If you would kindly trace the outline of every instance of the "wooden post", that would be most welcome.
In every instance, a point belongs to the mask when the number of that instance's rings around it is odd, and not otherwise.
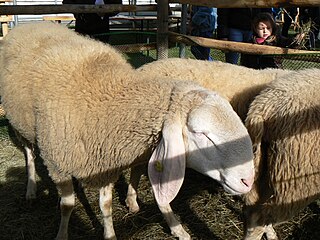
[[[13,21],[13,17],[10,15],[0,15],[0,20],[2,32],[2,37],[4,37],[8,34],[9,28],[9,22],[12,22]],[[2,6],[7,2],[12,2],[12,0],[0,0],[0,5],[2,5]]]
[[[168,57],[168,5],[168,0],[158,0],[157,5],[157,14],[158,18],[157,29],[157,59],[169,58]]]
[[[7,22],[3,22],[1,23],[2,31],[2,36],[5,37],[8,33],[8,23]]]
[[[187,4],[182,4],[181,15],[181,28],[180,33],[185,35],[186,33],[187,35],[187,25],[186,27],[187,19]],[[181,58],[185,58],[186,52],[186,45],[184,43],[180,43],[179,48],[179,57]]]

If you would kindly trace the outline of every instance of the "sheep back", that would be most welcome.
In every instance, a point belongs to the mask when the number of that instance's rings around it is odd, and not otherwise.
[[[137,69],[140,71],[149,73],[147,75],[168,77],[179,80],[191,80],[196,82],[208,89],[218,92],[229,100],[234,109],[244,121],[250,103],[253,99],[266,85],[277,77],[288,73],[291,71],[276,69],[270,69],[260,70],[250,69],[245,67],[218,61],[205,61],[192,59],[170,58],[149,63]]]
[[[55,183],[60,182],[73,176],[85,183],[95,186],[115,181],[119,173],[124,169],[148,159],[154,147],[158,144],[164,119],[170,107],[171,99],[182,97],[188,91],[204,89],[192,82],[178,82],[156,79],[151,77],[145,78],[141,73],[136,71],[123,59],[122,55],[108,45],[80,36],[72,32],[68,33],[73,39],[65,38],[53,40],[56,35],[54,28],[58,31],[72,31],[51,23],[51,33],[47,33],[47,37],[53,39],[40,48],[36,44],[30,49],[24,41],[37,39],[37,35],[41,25],[33,24],[27,38],[21,35],[23,28],[14,28],[4,41],[3,56],[7,56],[16,49],[19,53],[7,61],[7,66],[1,76],[1,82],[5,87],[1,90],[4,97],[4,102],[10,123],[30,142],[36,142],[39,147],[41,155],[48,167],[49,173]],[[177,111],[186,111],[184,115],[190,110],[190,106],[180,106],[179,100]],[[21,104],[25,104],[23,112],[17,110]],[[10,44],[10,39],[17,37],[15,44]]]
[[[82,59],[82,52],[90,52],[90,49],[99,49],[100,53],[107,50],[112,56],[112,63],[122,65],[126,64],[126,60],[113,49],[101,43],[90,40],[83,37],[79,38],[77,34],[63,26],[52,23],[36,23],[34,24],[25,24],[14,28],[4,39],[2,46],[3,50],[0,56],[0,64],[1,68],[0,73],[0,92],[4,109],[7,109],[7,117],[20,133],[27,139],[33,143],[35,142],[35,116],[32,114],[35,102],[38,100],[37,92],[44,91],[43,87],[49,82],[44,83],[45,79],[40,78],[48,78],[44,73],[52,73],[53,78],[57,80],[51,84],[56,85],[61,84],[60,87],[55,86],[59,92],[66,86],[66,82],[58,82],[60,77],[64,75],[67,80],[71,73],[79,70],[79,59]],[[58,52],[60,47],[62,49],[64,44],[68,44],[72,48],[77,48],[79,51],[60,53],[60,55],[65,54],[64,58],[56,62],[50,61],[49,57],[40,59],[42,53],[55,46]],[[42,66],[43,70],[41,75],[38,65],[43,60]]]
[[[260,225],[274,224],[288,220],[313,201],[320,197],[319,185],[320,179],[320,165],[319,161],[320,151],[320,94],[320,69],[311,69],[289,74],[274,81],[254,99],[250,107],[246,121],[246,125],[253,142],[254,149],[257,180],[253,188],[245,197],[246,213],[249,217],[249,225],[251,220],[256,222]]]

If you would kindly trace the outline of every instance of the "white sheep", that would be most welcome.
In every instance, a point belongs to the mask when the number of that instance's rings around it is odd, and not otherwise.
[[[271,81],[280,76],[285,75],[292,71],[280,69],[269,69],[259,70],[248,68],[242,66],[216,61],[207,61],[191,59],[172,58],[155,61],[144,65],[137,70],[158,77],[162,76],[173,79],[188,80],[194,81],[206,88],[217,92],[228,100],[229,100],[234,109],[243,120],[245,119],[248,109],[250,103],[257,94]]]
[[[261,90],[265,88],[268,83],[279,77],[289,73],[292,71],[277,69],[268,69],[260,70],[250,69],[245,67],[218,61],[212,61],[214,62],[193,59],[171,58],[159,60],[141,66],[138,70],[143,73],[154,76],[163,77],[170,79],[191,80],[196,82],[206,88],[217,92],[229,100],[234,109],[244,122],[250,104],[256,95],[258,95]],[[131,212],[136,212],[140,210],[137,202],[137,190],[140,178],[143,173],[143,168],[139,167],[137,168],[132,168],[126,201],[127,206]]]
[[[156,78],[135,71],[116,50],[107,45],[78,35],[65,27],[50,23],[39,23],[15,27],[4,39],[0,60],[0,92],[6,115],[11,124],[29,144],[36,144],[52,179],[61,193],[61,220],[57,239],[67,239],[68,222],[75,202],[71,177],[75,177],[86,185],[100,188],[100,207],[103,215],[104,239],[115,239],[112,218],[112,187],[122,170],[145,163],[150,158],[148,172],[157,204],[167,221],[173,235],[183,239],[190,239],[189,235],[175,218],[169,203],[174,199],[182,184],[186,167],[190,167],[220,182],[229,193],[236,194],[247,193],[251,188],[254,174],[252,144],[247,131],[240,119],[226,100],[217,94],[189,81],[175,81]]]
[[[24,27],[19,29],[19,34],[15,35],[10,37],[10,44],[17,44],[15,48],[6,48],[7,56],[4,57],[0,66],[16,68],[15,66],[9,66],[6,61],[11,58],[19,59],[20,55],[20,51],[16,49],[17,48],[24,48],[30,50],[37,49],[37,51],[41,51],[54,44],[59,44],[67,39],[70,44],[77,46],[79,39],[74,38],[74,33],[71,31],[65,31],[65,28],[60,28],[54,27],[50,24],[39,24],[35,27],[39,30],[34,33],[34,25],[29,25],[29,24]],[[36,198],[36,182],[35,163],[34,147],[32,143],[23,139],[22,135],[28,134],[33,132],[34,120],[29,119],[30,124],[26,122],[25,129],[21,130],[27,133],[16,134],[22,144],[25,151],[27,172],[28,173],[26,197],[27,200],[31,200]],[[14,101],[21,104],[14,105],[18,111],[24,112],[30,118],[29,113],[25,112],[29,110],[29,105],[25,104],[27,99],[19,98]],[[112,58],[120,64],[127,64],[126,60],[120,56],[116,55]],[[30,54],[30,63],[36,64],[38,56],[37,54]],[[30,32],[33,32],[32,35],[33,40],[30,42]],[[34,135],[28,136],[25,137],[28,139],[34,138]],[[19,122],[25,118],[21,114],[21,119],[17,119]],[[72,57],[71,55],[68,61],[72,61]],[[22,45],[23,42],[27,42],[27,45]],[[28,91],[23,94],[28,94]]]
[[[320,69],[308,69],[292,73],[275,80],[257,96],[250,106],[246,121],[246,125],[253,141],[256,170],[256,180],[252,189],[245,197],[245,240],[260,240],[265,232],[268,240],[278,239],[272,225],[287,221],[312,202],[320,197],[320,163],[319,159],[320,149]]]
[[[319,180],[319,165],[315,163],[313,169],[307,168],[306,175],[297,189],[295,187],[302,173],[297,173],[288,167],[290,163],[295,166],[295,171],[299,171],[312,161],[316,163],[319,141],[314,141],[313,137],[319,140],[319,131],[306,134],[307,141],[301,135],[309,123],[312,128],[319,128],[319,109],[315,108],[310,112],[306,112],[303,106],[299,106],[300,98],[312,105],[319,104],[319,98],[314,97],[319,89],[319,70],[304,70],[298,74],[294,71],[276,70],[278,69],[255,70],[216,61],[212,62],[187,59],[166,59],[141,66],[141,71],[161,76],[190,79],[191,78],[209,89],[217,91],[229,99],[235,110],[243,120],[247,115],[248,107],[254,98],[275,79],[279,79],[267,89],[274,94],[280,94],[284,92],[286,95],[281,95],[274,99],[272,94],[264,93],[257,97],[262,103],[260,105],[257,99],[251,109],[251,113],[246,123],[254,143],[259,144],[265,141],[265,135],[269,136],[270,129],[263,125],[264,121],[272,125],[273,138],[277,136],[277,132],[286,131],[299,132],[298,136],[292,137],[296,140],[295,145],[296,150],[290,148],[291,139],[287,142],[274,142],[274,149],[281,148],[285,157],[293,156],[297,159],[290,159],[285,167],[280,164],[273,168],[273,163],[284,156],[276,156],[267,143],[257,147],[255,155],[256,176],[261,178],[245,199],[246,203],[247,220],[246,239],[260,239],[264,232],[267,233],[268,239],[277,239],[271,223],[276,223],[288,220],[309,203],[319,197],[319,191],[316,187]],[[136,210],[140,209],[136,203],[136,190],[140,176],[137,170],[133,169],[131,181],[133,185],[129,185],[127,202]],[[287,114],[288,118],[277,118],[277,122],[270,123],[261,117],[262,112],[272,106],[268,118],[272,114],[281,116]],[[306,154],[305,149],[314,146],[308,162],[304,161],[296,151],[300,151]],[[290,104],[298,106],[303,114],[293,116],[297,117],[291,120],[289,113],[294,109],[289,109]],[[291,177],[294,181],[282,182],[275,184],[277,180],[285,178]],[[266,151],[273,154],[267,162],[259,162],[267,156]],[[314,115],[311,120],[307,117],[308,113]],[[259,121],[259,124],[251,124],[250,121]],[[267,101],[275,100],[273,105]],[[301,145],[308,141],[313,143]],[[272,182],[270,188],[265,187]],[[309,102],[305,96],[310,96]],[[305,122],[305,127],[299,126]],[[292,198],[294,203],[290,202],[289,198]],[[286,102],[288,97],[292,101]],[[298,85],[295,81],[301,81]],[[278,111],[284,108],[284,112]],[[270,173],[272,177],[265,175]],[[278,196],[272,196],[276,192]],[[312,135],[317,133],[316,138]],[[309,176],[308,171],[312,172]],[[262,164],[269,164],[268,166]]]

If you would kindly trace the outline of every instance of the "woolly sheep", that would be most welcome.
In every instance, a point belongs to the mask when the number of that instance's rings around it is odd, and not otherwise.
[[[50,24],[38,24],[37,27],[38,32],[34,32],[34,24],[29,25],[29,24],[19,29],[19,34],[10,36],[10,44],[16,44],[16,48],[6,48],[7,55],[0,64],[7,67],[7,61],[11,58],[20,59],[20,51],[17,51],[17,47],[25,49],[26,53],[28,49],[31,53],[35,50],[40,52],[54,44],[59,44],[67,39],[70,44],[72,44],[76,47],[80,41],[78,38],[74,38],[74,33],[71,31],[65,31],[65,28],[60,28],[54,27]],[[27,111],[30,111],[29,107],[33,100],[29,98],[17,98],[15,100],[14,107],[19,111],[24,112],[27,116],[21,115],[21,119],[17,119],[17,124],[23,121],[24,117],[30,120],[24,124],[24,128],[20,134],[16,134],[22,144],[25,151],[28,177],[27,184],[26,199],[31,200],[36,198],[36,193],[35,166],[34,162],[35,158],[34,151],[34,147],[32,143],[25,141],[21,135],[26,136],[27,139],[34,139],[33,135],[29,136],[25,134],[33,133],[34,120]],[[119,55],[113,55],[114,62],[120,65],[127,64],[126,60]],[[38,56],[37,54],[29,54],[30,63],[36,63]],[[32,41],[30,41],[30,32],[32,32]],[[27,104],[24,103],[28,100],[32,101]],[[72,55],[68,61],[72,61]],[[22,95],[28,95],[27,91]],[[15,69],[17,66],[10,66]],[[29,44],[21,45],[25,42]],[[24,90],[28,91],[28,87]]]
[[[75,202],[71,177],[75,177],[86,185],[100,188],[100,207],[103,215],[104,239],[115,239],[112,218],[112,192],[113,184],[124,169],[144,163],[149,159],[148,173],[158,206],[165,217],[173,234],[181,239],[191,239],[175,218],[169,203],[174,199],[182,184],[186,166],[194,169],[219,181],[229,193],[240,194],[250,191],[254,175],[252,145],[248,132],[228,102],[218,94],[187,81],[174,81],[150,77],[134,70],[125,61],[119,53],[109,46],[78,35],[59,25],[46,23],[17,26],[5,37],[1,53],[0,92],[8,120],[24,139],[32,144],[36,144],[52,179],[61,193],[61,220],[57,239],[67,239],[68,222]],[[67,37],[56,36],[58,32],[62,35]]]
[[[308,69],[289,74],[274,81],[254,99],[250,107],[246,121],[246,125],[251,136],[254,148],[256,175],[256,180],[252,189],[245,197],[245,206],[246,232],[245,240],[260,239],[265,232],[267,239],[278,239],[272,225],[287,221],[310,203],[320,197],[320,164],[319,160],[320,152],[320,69]]]
[[[309,104],[317,105],[319,98],[314,97],[319,87],[319,70],[304,70],[298,74],[294,71],[288,71],[273,69],[255,70],[215,61],[211,62],[187,59],[167,59],[142,66],[141,71],[166,76],[173,76],[180,79],[184,76],[187,79],[192,78],[207,88],[218,92],[229,99],[235,110],[244,120],[247,115],[248,107],[254,98],[275,79],[279,79],[268,88],[271,93],[262,93],[250,108],[251,115],[247,121],[249,132],[257,146],[255,155],[256,175],[259,180],[249,194],[245,196],[247,220],[246,240],[260,239],[264,232],[267,234],[268,239],[277,239],[271,223],[276,223],[288,220],[309,203],[319,197],[319,191],[316,187],[319,180],[319,166],[315,163],[312,170],[309,165],[307,171],[300,173],[294,172],[293,166],[297,166],[295,171],[299,171],[312,161],[316,163],[317,152],[318,141],[312,139],[319,139],[319,132],[306,134],[306,137],[295,136],[295,145],[300,146],[296,149],[290,149],[290,142],[276,141],[269,136],[278,137],[277,133],[283,131],[283,135],[289,132],[303,134],[309,124],[311,128],[318,129],[319,110],[316,106],[312,111],[307,111],[300,105],[301,115],[296,115],[292,122],[290,115],[290,104],[297,105],[302,97],[306,100],[305,95],[310,96]],[[265,135],[269,137],[270,142],[275,141],[272,145],[285,150],[278,157],[267,144],[260,144],[265,141]],[[304,155],[308,146],[314,146],[313,153],[310,153],[309,161],[303,161],[297,151],[301,150]],[[268,119],[272,118],[272,114],[279,115],[276,121],[269,121],[261,116],[262,112],[270,108]],[[279,160],[287,158],[292,155],[297,159],[290,158],[286,166],[281,165]],[[299,183],[299,188],[294,189],[302,174],[308,175],[308,171],[312,172]],[[259,161],[267,157],[268,152],[273,153],[267,163]],[[287,183],[282,182],[284,177],[290,178],[290,173],[293,180]],[[274,98],[275,94],[285,92],[285,96]],[[139,177],[135,176],[131,181],[136,185]],[[134,187],[129,186],[129,192],[134,195]],[[134,207],[135,199],[131,195],[130,201]],[[250,121],[256,121],[260,124],[251,124]],[[268,192],[266,188],[267,184],[271,184]],[[305,186],[312,189],[306,192]],[[272,105],[268,100],[276,101]],[[263,121],[270,125],[263,126]],[[303,143],[310,142],[302,146],[299,141]],[[311,84],[304,86],[309,80]],[[291,99],[291,102],[286,102],[287,98]],[[279,116],[288,114],[286,118]],[[289,163],[292,163],[291,169],[289,169]],[[280,179],[280,184],[274,184]],[[313,115],[309,120],[308,114]],[[302,81],[296,85],[295,81]],[[275,169],[273,166],[279,161]],[[133,171],[132,175],[139,175]],[[283,108],[285,111],[276,111]],[[295,91],[289,93],[294,87]],[[306,123],[302,128],[301,123]],[[269,127],[273,129],[271,134]]]
[[[208,89],[216,91],[230,101],[231,105],[244,122],[250,103],[261,90],[265,88],[268,83],[279,77],[292,72],[288,70],[274,69],[257,70],[218,61],[212,61],[214,62],[192,59],[170,58],[148,63],[137,69],[141,72],[155,77],[157,76],[165,77],[169,79],[191,80],[196,82]],[[139,167],[131,169],[131,177],[126,200],[126,204],[131,212],[136,212],[140,210],[137,202],[137,190],[140,178],[143,173],[143,168]]]
[[[196,81],[199,84],[206,88],[217,92],[229,100],[234,109],[243,120],[245,119],[248,109],[250,103],[253,99],[261,90],[265,88],[268,83],[280,76],[285,75],[292,71],[280,69],[268,69],[260,70],[252,69],[237,65],[216,61],[207,61],[191,59],[173,58],[166,59],[155,61],[144,65],[137,69],[138,71],[145,72],[149,75],[157,77],[161,76],[173,79],[188,80]]]
[[[28,41],[28,45],[23,47],[30,50],[37,49],[37,51],[41,51],[46,48],[50,45],[54,44],[58,44],[67,39],[69,43],[75,45],[73,46],[78,46],[79,39],[74,37],[74,33],[71,31],[65,31],[65,28],[60,28],[52,27],[51,24],[38,24],[37,26],[38,32],[34,32],[32,36],[32,42],[30,39],[29,32],[34,30],[34,25],[29,25],[29,24],[19,30],[20,33],[17,40],[15,36],[11,36],[10,42],[13,44],[18,40],[18,45],[21,45],[20,42]],[[34,162],[35,158],[34,152],[34,148],[33,144],[21,138],[20,134],[16,134],[23,145],[25,151],[27,167],[28,179],[27,184],[26,199],[31,200],[36,198],[36,193],[35,166]],[[127,61],[119,55],[114,55],[113,58],[120,65],[126,64],[127,66]],[[20,53],[14,49],[7,49],[8,55],[13,56],[11,57],[19,58]],[[25,111],[29,109],[23,109],[27,106],[24,104],[25,100],[20,98],[19,111]],[[29,62],[36,62],[39,55],[35,54],[29,56],[31,61]],[[26,130],[27,133],[33,132],[32,131],[29,126]],[[2,66],[6,65],[6,60],[5,58]],[[31,129],[34,124],[34,119],[31,123]],[[13,50],[12,53],[8,51]],[[69,61],[73,60],[71,57]],[[26,138],[29,138],[34,136],[30,136]]]

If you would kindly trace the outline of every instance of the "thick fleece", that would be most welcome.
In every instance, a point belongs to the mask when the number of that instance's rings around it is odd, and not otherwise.
[[[80,36],[64,27],[51,23],[39,23],[15,27],[5,38],[1,50],[0,91],[9,122],[30,143],[37,144],[51,177],[61,190],[61,223],[57,239],[66,239],[68,222],[74,202],[70,178],[74,177],[89,185],[100,187],[100,206],[104,216],[105,238],[115,238],[111,216],[112,186],[123,169],[152,160],[149,164],[149,175],[157,202],[165,216],[172,213],[169,204],[179,191],[183,181],[186,165],[219,181],[229,193],[238,194],[248,192],[251,188],[253,177],[253,158],[251,141],[246,129],[228,101],[216,93],[208,90],[190,81],[177,81],[153,77],[134,70],[124,59],[121,54],[108,45]],[[182,238],[190,238],[176,219],[169,224],[173,234]]]
[[[245,119],[250,103],[259,92],[267,86],[265,85],[278,77],[286,74],[290,72],[289,70],[272,69],[256,70],[232,64],[216,61],[207,61],[191,59],[171,58],[155,61],[144,65],[137,70],[140,71],[145,72],[153,76],[161,76],[173,79],[187,80],[191,80],[196,82],[208,89],[216,91],[229,100],[234,109],[243,120]]]
[[[246,125],[252,138],[254,148],[256,171],[256,179],[253,189],[245,196],[247,231],[246,239],[260,239],[265,231],[269,239],[277,239],[271,225],[289,220],[296,214],[314,200],[320,197],[320,164],[319,160],[320,152],[320,69],[308,69],[289,74],[274,81],[254,99],[251,105],[246,121]]]

